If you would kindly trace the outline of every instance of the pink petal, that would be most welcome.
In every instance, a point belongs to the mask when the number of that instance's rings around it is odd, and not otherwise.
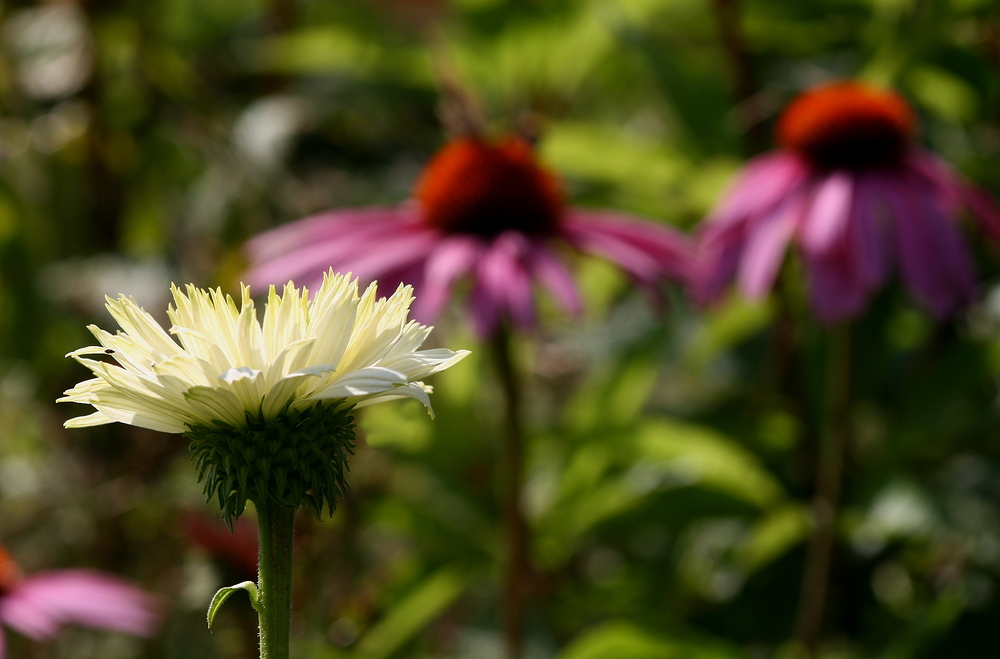
[[[335,238],[343,231],[348,231],[411,220],[420,213],[413,204],[405,204],[401,206],[340,209],[322,213],[282,225],[264,232],[247,242],[245,249],[251,261],[266,261],[283,256],[294,249]]]
[[[361,255],[381,252],[381,247],[387,240],[398,239],[401,234],[412,236],[431,231],[419,224],[419,216],[411,211],[411,205],[395,209],[380,209],[376,211],[346,211],[326,214],[291,223],[260,235],[249,243],[247,249],[252,264],[244,279],[253,287],[284,283],[290,280],[307,285],[321,281],[322,275],[331,266],[339,272],[345,272],[344,263]]]
[[[563,220],[563,232],[570,236],[570,242],[576,240],[587,249],[610,259],[625,270],[625,265],[615,259],[614,245],[625,245],[651,259],[658,267],[657,278],[689,279],[694,263],[694,246],[690,238],[673,229],[651,220],[645,220],[622,214],[603,212],[590,212],[572,208]],[[612,245],[611,251],[604,249],[606,245]]]
[[[943,208],[949,215],[956,214],[961,210],[963,198],[961,177],[950,165],[933,154],[919,149],[912,149],[904,161],[903,165],[909,175],[918,177],[931,194],[942,203]]]
[[[962,185],[962,191],[964,202],[977,218],[985,231],[995,240],[1000,242],[1000,211],[995,200],[983,190],[973,185]]]
[[[854,182],[851,174],[845,171],[834,171],[818,182],[812,201],[803,217],[799,235],[803,248],[809,252],[820,253],[827,251],[845,232],[851,211]]]
[[[571,274],[563,264],[554,254],[551,246],[540,241],[533,244],[528,256],[528,268],[532,276],[538,279],[552,294],[566,312],[575,315],[582,312],[582,302],[575,282]]]
[[[885,176],[885,199],[893,211],[903,277],[911,289],[939,317],[945,317],[954,311],[956,307],[968,301],[975,284],[975,279],[970,259],[958,230],[929,191],[917,181],[903,176]]]
[[[844,321],[857,315],[863,311],[870,294],[870,289],[857,279],[855,270],[850,262],[850,257],[839,249],[822,255],[806,255],[805,262],[810,282],[810,297],[814,311],[821,320],[828,323]]]
[[[855,183],[855,193],[846,236],[847,252],[858,281],[868,288],[873,289],[881,285],[888,274],[893,256],[893,248],[886,235],[886,228],[876,213],[877,195],[872,189],[873,183],[867,174],[858,174]]]
[[[419,290],[414,306],[414,317],[423,323],[432,323],[447,302],[454,282],[470,271],[480,257],[484,247],[482,240],[474,236],[457,234],[442,239],[428,256],[425,263],[423,283]]]
[[[489,338],[497,329],[501,321],[501,302],[493,297],[486,289],[480,280],[477,280],[470,295],[470,306],[473,323],[473,328],[478,337],[482,340]]]
[[[382,235],[378,241],[368,245],[358,244],[351,255],[346,255],[335,263],[328,264],[323,270],[332,265],[338,272],[352,272],[364,282],[381,281],[388,272],[404,270],[423,262],[442,239],[442,235],[435,230],[415,225],[398,226],[393,233]]]
[[[796,155],[782,151],[775,151],[752,159],[743,169],[732,186],[723,196],[723,200],[719,206],[713,210],[705,221],[705,226],[714,225],[722,226],[741,221],[751,215],[767,214],[784,199],[791,190],[799,186],[809,177],[812,169]]]
[[[761,298],[769,292],[779,271],[788,243],[800,221],[805,207],[805,194],[801,192],[793,192],[771,216],[754,221],[753,226],[748,227],[748,232],[737,274],[740,289],[747,298]]]
[[[707,304],[719,300],[736,276],[744,245],[744,227],[740,226],[738,230],[729,230],[715,235],[713,240],[703,240],[698,249],[698,261],[693,278],[693,295],[698,304]]]
[[[530,278],[524,264],[530,245],[529,239],[516,231],[507,231],[494,239],[485,252],[480,262],[477,274],[478,280],[486,294],[495,301],[496,306],[504,311],[515,324],[523,328],[532,328],[535,324],[535,313],[532,286]]]
[[[142,636],[152,636],[159,623],[158,608],[154,598],[123,580],[104,574],[82,570],[59,570],[28,576],[12,591],[0,599],[0,619],[9,626],[32,638],[43,639],[52,637],[62,625],[73,623],[89,627],[119,631]]]

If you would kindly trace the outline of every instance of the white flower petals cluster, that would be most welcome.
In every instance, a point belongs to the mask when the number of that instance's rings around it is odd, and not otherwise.
[[[168,333],[130,297],[108,298],[107,307],[123,331],[112,334],[92,325],[88,327],[101,345],[81,349],[68,354],[97,375],[65,392],[59,401],[90,404],[98,411],[66,422],[66,427],[83,427],[118,422],[169,433],[181,433],[195,426],[221,421],[236,427],[246,426],[246,412],[270,420],[288,408],[302,408],[324,400],[359,406],[405,397],[418,399],[431,411],[429,388],[419,380],[453,365],[469,353],[444,349],[418,350],[432,329],[406,318],[413,299],[411,286],[401,286],[389,298],[377,298],[374,282],[359,297],[357,280],[329,271],[311,301],[307,290],[288,283],[280,296],[271,286],[261,324],[247,286],[242,287],[241,308],[219,289],[207,291],[189,284],[184,291],[172,285],[173,302],[167,313],[173,325]],[[117,364],[95,359],[94,355],[110,356]]]

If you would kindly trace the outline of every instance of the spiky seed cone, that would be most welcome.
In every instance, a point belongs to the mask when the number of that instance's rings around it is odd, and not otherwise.
[[[203,482],[207,501],[217,497],[225,521],[229,525],[244,512],[247,500],[254,501],[258,506],[272,503],[288,508],[306,507],[319,518],[325,506],[332,515],[338,497],[343,497],[347,490],[348,455],[353,454],[355,434],[352,407],[338,409],[339,401],[318,403],[300,410],[288,409],[273,419],[265,421],[247,411],[245,428],[221,422],[193,427],[186,433],[197,469],[199,482]]]

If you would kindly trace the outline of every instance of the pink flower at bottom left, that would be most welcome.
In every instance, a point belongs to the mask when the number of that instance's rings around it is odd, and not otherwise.
[[[53,570],[24,576],[4,548],[0,545],[0,623],[34,640],[47,640],[55,637],[64,626],[72,624],[148,637],[155,633],[160,623],[160,608],[157,599],[120,578],[97,571],[78,569]],[[6,640],[0,629],[0,659],[6,658]]]

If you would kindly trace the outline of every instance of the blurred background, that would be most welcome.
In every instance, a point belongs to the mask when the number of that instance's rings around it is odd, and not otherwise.
[[[857,76],[899,89],[919,114],[922,141],[987,190],[1000,193],[1000,6],[988,0],[532,0],[3,0],[0,4],[0,539],[26,571],[90,566],[124,575],[163,598],[168,616],[161,634],[150,641],[75,628],[44,645],[8,633],[9,655],[18,659],[241,659],[256,656],[255,617],[245,597],[233,597],[208,631],[204,611],[216,588],[253,577],[253,518],[231,538],[202,497],[183,438],[117,425],[66,432],[62,421],[83,412],[52,401],[88,374],[63,355],[92,341],[85,325],[115,326],[103,307],[104,294],[128,293],[161,315],[172,280],[234,289],[245,264],[240,245],[260,231],[320,210],[406,200],[426,160],[446,139],[437,114],[444,71],[476,98],[499,134],[530,118],[541,126],[540,158],[563,177],[573,204],[629,211],[687,231],[697,225],[745,158],[771,147],[774,117],[796,92],[824,80]],[[538,335],[519,337],[515,353],[528,378],[527,506],[538,578],[526,621],[528,659],[752,659],[784,656],[795,620],[809,519],[826,334],[804,311],[789,342],[774,304],[731,299],[708,311],[697,309],[675,288],[664,308],[652,308],[618,271],[595,259],[574,264],[589,311],[576,323],[549,309]],[[851,433],[824,633],[824,657],[893,659],[995,656],[1000,608],[1000,430],[1000,297],[997,250],[981,246],[979,301],[952,321],[937,324],[891,286],[856,324]],[[502,656],[498,581],[501,543],[493,464],[499,431],[498,385],[460,311],[439,321],[432,342],[473,349],[473,356],[436,378],[433,423],[415,401],[365,409],[352,470],[353,491],[332,519],[299,519],[293,655],[302,659],[491,658]]]

